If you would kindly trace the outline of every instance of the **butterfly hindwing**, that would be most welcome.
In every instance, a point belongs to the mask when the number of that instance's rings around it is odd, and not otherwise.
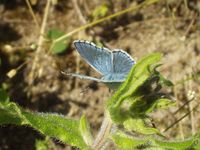
[[[129,54],[122,50],[114,50],[113,53],[113,73],[120,74],[128,75],[128,74],[130,71],[132,67],[135,63],[135,62]]]

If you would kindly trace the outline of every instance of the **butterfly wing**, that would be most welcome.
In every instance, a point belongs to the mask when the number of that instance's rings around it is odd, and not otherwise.
[[[93,81],[107,83],[112,83],[113,81],[108,79],[106,79],[100,78],[102,79],[97,78],[84,75],[75,73],[67,73],[62,71],[61,73],[68,76],[77,77],[81,79],[92,80]],[[118,81],[114,81],[116,82],[123,82],[120,80]]]
[[[130,55],[126,52],[122,50],[115,50],[111,53],[113,53],[113,70],[114,74],[121,74],[125,76],[126,77],[130,71],[132,67],[135,63],[135,62]]]
[[[112,81],[114,80],[107,78],[109,79],[104,79],[102,78],[100,79],[93,77],[88,76],[75,73],[67,73],[62,71],[61,73],[65,74],[63,75],[68,75],[73,77],[77,77],[81,79],[91,80],[94,81],[104,83],[111,89],[115,89],[114,90],[118,88],[121,84],[123,81],[124,80],[118,80]]]
[[[111,52],[110,49],[97,47],[95,44],[90,42],[77,40],[74,43],[75,46],[80,55],[81,55],[86,62],[98,72],[104,76],[100,79],[88,76],[72,73],[66,74],[83,79],[94,80],[92,81],[102,82],[107,84],[116,83],[118,84],[124,81],[126,77],[130,71],[135,62],[129,54],[122,50],[115,50]]]
[[[75,73],[68,73],[62,72],[63,74],[68,75],[73,77],[77,77],[81,79],[91,80],[99,82],[101,82],[101,79],[100,79],[93,77],[88,76]]]
[[[124,82],[133,65],[135,64],[135,62],[129,54],[122,50],[115,50],[113,51],[112,52],[112,56],[113,72],[110,73],[103,76],[101,79],[119,83],[120,82]]]
[[[112,53],[109,49],[105,48],[101,48],[96,46],[95,44],[90,42],[77,40],[77,41],[74,42],[74,44],[78,52],[88,64],[92,67],[98,72],[103,75],[110,73],[112,71],[112,67],[111,63],[112,63],[111,57]]]

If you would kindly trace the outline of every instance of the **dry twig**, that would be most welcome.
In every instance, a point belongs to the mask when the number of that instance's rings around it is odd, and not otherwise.
[[[30,74],[30,83],[32,83],[35,77],[36,78],[38,76],[39,76],[41,75],[36,73],[40,71],[37,71],[36,69],[39,62],[39,58],[42,50],[42,45],[44,41],[44,34],[47,22],[47,20],[49,12],[51,1],[52,0],[47,0],[47,3],[45,7],[44,15],[41,28],[40,29],[40,34],[38,42],[37,46],[38,44],[38,46],[35,53],[33,61],[33,63]]]

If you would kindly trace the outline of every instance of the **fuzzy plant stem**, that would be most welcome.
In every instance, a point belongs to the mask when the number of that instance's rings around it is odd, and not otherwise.
[[[112,125],[112,121],[110,117],[106,111],[105,114],[105,115],[99,131],[96,138],[95,138],[92,148],[94,150],[101,150],[101,149],[106,147],[104,147],[106,140],[106,139],[108,136],[111,130]]]

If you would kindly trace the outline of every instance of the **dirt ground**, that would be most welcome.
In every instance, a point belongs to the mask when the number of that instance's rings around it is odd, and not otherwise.
[[[159,111],[152,114],[156,126],[162,131],[190,110],[192,112],[180,122],[165,133],[170,139],[177,138],[182,139],[191,135],[200,130],[199,120],[200,107],[198,107],[200,94],[200,79],[196,77],[181,84],[177,83],[183,79],[200,73],[200,1],[196,0],[165,0],[138,10],[134,12],[130,12],[77,33],[70,37],[70,44],[67,50],[63,54],[56,55],[49,52],[50,43],[46,42],[43,45],[41,50],[38,55],[36,51],[30,49],[30,44],[38,42],[39,34],[40,30],[35,23],[25,1],[21,0],[13,0],[13,2],[2,0],[0,2],[0,56],[2,60],[0,82],[7,87],[12,100],[21,106],[32,111],[60,113],[67,116],[78,119],[83,114],[85,113],[95,134],[100,126],[103,116],[105,102],[111,95],[108,88],[103,84],[85,80],[76,79],[64,76],[59,71],[64,70],[71,72],[79,72],[86,75],[97,76],[99,75],[87,64],[80,57],[75,50],[72,42],[77,39],[81,39],[100,43],[111,49],[119,48],[124,50],[131,54],[136,61],[148,54],[152,52],[163,52],[162,66],[160,71],[176,85],[168,91],[177,102],[177,106],[164,111]],[[92,14],[97,7],[105,4],[108,9],[106,16],[115,13],[134,5],[140,4],[143,0],[113,0],[93,1],[85,0],[75,1],[58,1],[56,5],[51,5],[47,22],[46,31],[51,28],[55,28],[67,33],[93,20]],[[45,139],[42,135],[28,127],[21,127],[10,125],[0,127],[0,150],[35,150],[35,139]],[[41,24],[46,1],[39,1],[32,7],[39,24]],[[70,149],[69,146],[63,144],[53,139],[51,149]],[[11,69],[15,69],[25,62],[25,64],[19,69],[14,77],[10,78],[6,75]],[[173,114],[178,108],[191,99],[194,99],[176,114]],[[31,74],[40,74],[36,78],[32,78]],[[36,62],[36,68],[33,72],[33,66]]]

